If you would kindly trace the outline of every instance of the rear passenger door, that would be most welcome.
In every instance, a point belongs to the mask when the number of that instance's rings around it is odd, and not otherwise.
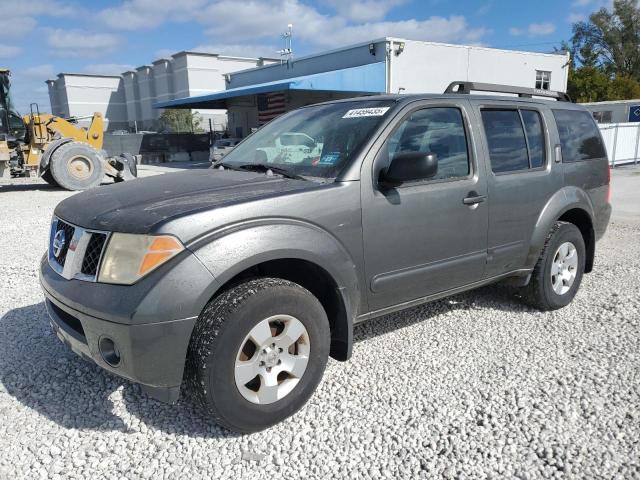
[[[552,152],[550,145],[555,144],[548,127],[552,122],[551,112],[541,104],[501,102],[486,104],[473,102],[484,133],[485,158],[487,159],[489,207],[488,236],[488,248],[486,276],[491,277],[524,267],[535,224],[549,197],[562,186],[562,178],[559,171],[553,172]]]

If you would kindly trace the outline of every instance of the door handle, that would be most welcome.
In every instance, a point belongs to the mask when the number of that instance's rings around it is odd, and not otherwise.
[[[484,202],[486,198],[486,195],[478,195],[476,196],[470,196],[463,199],[463,204],[468,205],[475,205]]]

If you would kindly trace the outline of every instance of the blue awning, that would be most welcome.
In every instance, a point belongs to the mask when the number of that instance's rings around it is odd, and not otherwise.
[[[383,93],[386,89],[386,74],[385,61],[365,65],[286,79],[229,89],[211,94],[177,99],[154,104],[154,108],[226,108],[225,100],[238,97],[287,90],[330,91],[356,93]]]

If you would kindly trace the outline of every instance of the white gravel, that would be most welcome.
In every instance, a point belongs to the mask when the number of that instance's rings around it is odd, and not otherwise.
[[[240,437],[221,430],[187,403],[168,406],[147,398],[138,387],[77,358],[50,331],[39,288],[36,265],[45,248],[49,220],[56,203],[71,194],[23,179],[0,189],[0,479],[39,478],[117,479],[126,478],[313,478],[640,478],[640,217],[611,225],[605,239],[598,245],[595,272],[586,276],[576,300],[564,310],[544,314],[527,308],[496,287],[490,287],[375,320],[357,328],[353,359],[347,363],[330,361],[324,379],[310,403],[293,418],[264,432]]]

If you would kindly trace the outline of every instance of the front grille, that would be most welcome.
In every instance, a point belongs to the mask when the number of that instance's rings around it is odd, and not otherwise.
[[[85,275],[96,276],[98,271],[99,264],[106,241],[107,235],[103,233],[92,233],[82,262],[81,273]]]
[[[58,220],[56,231],[54,237],[60,230],[64,231],[65,240],[64,245],[60,253],[55,259],[59,265],[64,267],[69,247],[72,239],[75,232],[75,227],[60,220]]]
[[[53,270],[68,280],[75,279],[87,281],[95,281],[100,267],[100,262],[109,237],[109,232],[89,230],[76,226],[54,217],[52,223],[48,256],[49,264]],[[64,239],[61,233],[64,232]]]

